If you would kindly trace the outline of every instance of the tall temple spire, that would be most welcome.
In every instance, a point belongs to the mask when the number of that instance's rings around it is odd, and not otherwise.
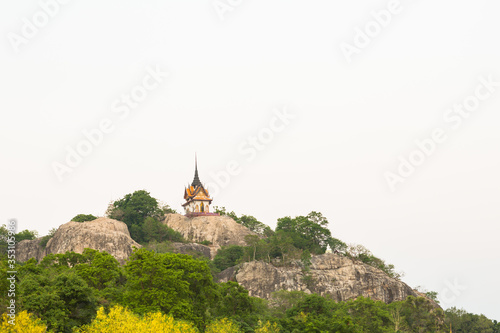
[[[194,178],[191,184],[186,187],[184,193],[184,199],[187,201],[181,205],[184,207],[187,218],[188,217],[205,216],[218,216],[219,214],[210,212],[210,205],[212,202],[212,197],[211,199],[207,189],[205,189],[199,178],[197,166],[197,156],[195,153],[195,171]]]
[[[202,186],[201,182],[198,175],[197,164],[197,156],[195,152],[195,173],[193,181],[191,185],[194,186],[192,187]]]

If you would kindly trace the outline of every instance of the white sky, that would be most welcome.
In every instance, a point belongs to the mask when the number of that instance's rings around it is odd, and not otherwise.
[[[80,213],[103,215],[109,202],[141,188],[180,211],[184,186],[193,179],[195,151],[202,183],[214,182],[213,176],[235,160],[241,171],[214,195],[214,205],[224,206],[240,214],[250,214],[275,228],[277,218],[320,211],[328,218],[333,235],[349,243],[359,243],[407,274],[404,282],[438,292],[444,308],[455,306],[499,320],[499,223],[500,179],[499,130],[500,85],[455,129],[442,117],[448,109],[474,95],[482,77],[500,81],[499,1],[419,1],[401,0],[399,12],[348,63],[341,50],[341,43],[353,44],[357,28],[374,27],[371,12],[386,9],[390,1],[219,1],[233,6],[220,18],[212,1],[74,1],[63,6],[15,51],[10,39],[35,17],[41,26],[45,15],[37,1],[5,1],[0,4],[1,51],[0,56],[0,158],[0,224],[16,217],[20,229],[37,229],[42,235]],[[414,141],[428,139],[435,128],[442,128],[448,138],[392,192],[383,175],[387,172],[397,173],[399,155],[406,158],[418,148]],[[65,163],[68,147],[74,149],[86,139],[81,131],[95,129],[104,118],[115,126],[81,163],[59,181],[53,169],[53,162]],[[126,116],[113,110],[113,103],[140,86],[150,69],[159,68],[170,75]],[[264,135],[277,110],[285,109],[295,117],[251,158],[249,136]]]

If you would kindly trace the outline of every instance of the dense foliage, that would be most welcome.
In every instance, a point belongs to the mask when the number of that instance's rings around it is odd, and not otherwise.
[[[127,224],[129,230],[132,238],[139,243],[144,244],[153,241],[159,242],[168,241],[175,241],[180,242],[184,241],[182,235],[160,222],[164,220],[164,215],[168,213],[175,213],[175,210],[171,209],[168,205],[160,206],[158,200],[150,196],[149,192],[142,190],[138,190],[131,194],[127,194],[123,198],[116,201],[109,205],[107,212],[107,216],[114,219],[122,221]]]
[[[469,313],[462,309],[458,309],[455,307],[450,308],[445,311],[447,322],[453,327],[453,332],[460,333],[479,333],[487,332],[500,333],[500,323],[496,321],[492,321],[483,315],[480,315]]]
[[[213,262],[215,267],[220,271],[224,270],[237,264],[240,263],[242,258],[244,254],[244,247],[236,245],[230,245],[220,249],[217,254],[214,258]]]
[[[78,215],[71,219],[71,221],[78,222],[83,222],[92,221],[96,219],[97,219],[97,217],[91,214],[78,214]]]
[[[204,261],[193,259],[190,255],[168,253],[160,254],[141,249],[133,253],[125,268],[128,278],[123,296],[124,303],[140,313],[145,313],[153,311],[160,311],[171,314],[176,317],[192,321],[199,325],[207,319],[206,309],[212,304],[216,293],[216,287],[212,280],[210,269]]]
[[[314,254],[321,254],[325,252],[329,244],[334,242],[330,231],[328,228],[328,220],[319,213],[314,211],[305,216],[299,216],[292,218],[288,216],[287,217],[279,218],[277,223],[276,232],[282,232],[285,237],[289,237],[292,245],[299,249],[308,250]]]
[[[207,261],[196,259],[188,255],[169,253],[157,253],[143,249],[134,251],[128,262],[122,267],[111,255],[87,248],[83,253],[49,254],[39,264],[33,259],[17,265],[17,332],[42,332],[45,327],[55,332],[157,332],[163,330],[174,332],[390,332],[448,332],[451,323],[454,332],[499,332],[500,326],[483,316],[475,315],[454,308],[443,311],[424,298],[409,297],[405,300],[388,304],[362,297],[344,302],[336,302],[327,297],[301,292],[280,291],[273,293],[270,302],[249,296],[248,291],[236,282],[217,283],[213,281]],[[8,284],[0,283],[0,312],[6,312]],[[4,258],[0,263],[0,280],[7,281],[7,262]],[[4,316],[0,325],[4,331],[9,332],[8,317]]]

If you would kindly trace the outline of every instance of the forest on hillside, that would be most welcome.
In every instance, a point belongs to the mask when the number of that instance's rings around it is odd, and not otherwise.
[[[324,253],[328,246],[337,253],[381,269],[392,278],[400,278],[393,265],[388,264],[360,245],[347,245],[331,235],[326,218],[316,211],[304,216],[279,218],[275,230],[249,215],[240,216],[221,207],[216,210],[255,232],[260,236],[246,236],[247,246],[229,246],[221,248],[212,261],[199,253],[181,254],[173,252],[172,242],[188,242],[180,234],[161,223],[165,214],[174,212],[170,207],[161,204],[147,192],[141,190],[125,196],[108,207],[107,216],[125,222],[133,238],[144,247],[133,252],[126,264],[122,265],[109,253],[88,249],[81,253],[49,254],[38,263],[34,258],[24,262],[12,262],[8,255],[8,242],[14,238],[16,242],[39,237],[36,231],[23,230],[11,236],[7,226],[0,227],[0,294],[1,332],[264,332],[450,332],[450,326],[454,332],[500,332],[500,324],[485,317],[454,308],[443,310],[428,299],[438,300],[436,292],[427,292],[427,298],[410,296],[406,299],[388,304],[362,297],[344,302],[335,302],[329,297],[297,291],[277,291],[267,300],[249,296],[249,292],[236,282],[215,283],[215,275],[225,269],[247,261],[260,260],[285,266],[294,260],[300,261],[306,274],[312,256]],[[11,282],[15,283],[15,301],[16,325],[11,325],[9,314],[12,308],[9,293]],[[90,221],[97,217],[89,214],[78,214],[72,220],[78,222]],[[42,239],[43,247],[54,234],[54,229]],[[10,271],[16,271],[15,280],[10,279]]]

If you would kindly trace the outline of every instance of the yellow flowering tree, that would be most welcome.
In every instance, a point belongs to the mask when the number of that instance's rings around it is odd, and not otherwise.
[[[226,318],[222,318],[214,321],[208,325],[205,332],[208,333],[240,333],[242,332],[237,324],[230,320]]]
[[[74,330],[75,333],[128,333],[132,332],[151,333],[163,332],[178,333],[199,333],[198,329],[191,323],[183,321],[176,320],[171,316],[165,315],[159,312],[149,313],[141,317],[133,313],[130,310],[118,305],[111,308],[107,315],[102,307],[98,310],[96,318],[88,325],[83,326]]]
[[[0,332],[5,333],[41,333],[46,332],[46,326],[40,319],[35,317],[31,314],[29,314],[26,310],[16,314],[15,321],[10,321],[12,320],[7,314],[3,314],[2,319],[0,325]],[[8,322],[14,322],[14,325]]]
[[[255,333],[279,333],[280,331],[280,329],[277,323],[272,323],[269,321],[267,321],[264,323],[260,321],[259,322],[259,326],[255,329]]]

